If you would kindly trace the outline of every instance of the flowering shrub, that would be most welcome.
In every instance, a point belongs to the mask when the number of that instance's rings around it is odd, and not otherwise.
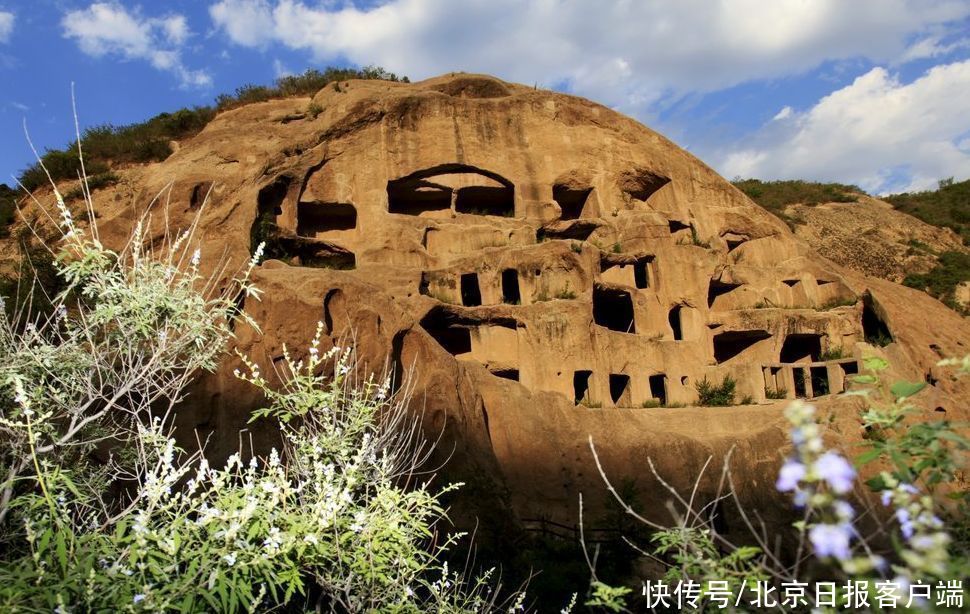
[[[444,513],[426,484],[407,489],[396,484],[416,458],[391,429],[401,426],[403,406],[387,398],[388,382],[350,386],[352,353],[333,351],[301,363],[287,362],[293,373],[285,392],[270,391],[255,369],[242,376],[265,390],[273,401],[263,413],[268,416],[286,415],[296,406],[305,410],[298,427],[282,423],[286,446],[282,454],[274,450],[266,460],[233,456],[218,470],[196,455],[186,462],[158,419],[140,429],[139,487],[129,506],[118,516],[108,519],[87,513],[89,501],[83,490],[72,489],[66,470],[42,475],[49,497],[39,494],[20,496],[29,551],[3,566],[0,576],[0,605],[122,611],[254,611],[300,599],[343,611],[479,611],[491,608],[485,576],[467,591],[461,577],[435,561],[454,538],[426,547]],[[329,383],[316,373],[328,358],[337,361]],[[394,417],[389,421],[377,418],[382,410]]]
[[[947,608],[963,603],[958,580],[970,577],[970,544],[959,538],[968,531],[967,492],[940,492],[940,486],[953,483],[964,463],[963,454],[970,444],[948,421],[905,420],[919,410],[910,401],[926,384],[899,382],[884,387],[880,375],[889,365],[879,357],[864,360],[868,374],[854,377],[856,382],[867,387],[853,393],[868,399],[860,418],[866,433],[865,450],[856,461],[859,466],[878,461],[892,467],[866,482],[884,506],[891,507],[891,523],[866,536],[850,498],[868,505],[859,485],[857,469],[842,453],[826,447],[813,406],[797,400],[785,410],[793,452],[782,464],[776,483],[778,491],[792,494],[792,502],[802,517],[793,525],[795,550],[779,557],[763,537],[756,533],[747,512],[740,510],[757,546],[735,544],[712,530],[709,509],[694,510],[693,497],[685,498],[667,486],[679,508],[677,527],[664,527],[641,517],[620,498],[602,469],[591,440],[590,445],[607,486],[628,513],[654,529],[652,554],[669,562],[665,581],[680,581],[694,588],[694,603],[717,592],[765,594],[766,582],[805,587],[841,575],[845,582],[832,586],[833,603],[861,605],[892,603]],[[626,611],[628,594],[597,581],[594,570],[587,604],[613,611]],[[936,581],[939,599],[901,595],[911,586],[927,588]],[[970,373],[970,355],[962,359],[941,361],[940,366],[958,367],[958,377]],[[729,467],[725,462],[725,481],[731,482]],[[867,510],[870,521],[880,517]],[[647,599],[648,608],[660,603]],[[785,604],[797,608],[798,600]]]
[[[143,225],[140,221],[127,247],[119,253],[106,248],[99,242],[96,228],[82,229],[55,189],[56,204],[63,236],[54,266],[66,289],[52,299],[53,309],[33,314],[28,307],[8,309],[0,300],[0,458],[6,471],[0,486],[0,533],[8,530],[4,523],[19,484],[36,476],[44,462],[59,466],[85,467],[83,479],[103,482],[117,475],[118,467],[86,465],[88,455],[100,442],[113,441],[121,453],[137,431],[136,424],[150,413],[166,414],[195,370],[213,368],[230,331],[229,320],[246,314],[236,314],[234,297],[229,294],[210,295],[200,289],[207,287],[199,269],[199,250],[189,251],[192,231],[182,233],[152,253],[145,253]],[[247,281],[256,259],[236,279],[236,291],[254,294],[257,290]]]
[[[0,335],[0,456],[7,471],[0,500],[0,611],[108,612],[153,611],[261,611],[283,607],[340,611],[451,612],[488,611],[499,607],[488,574],[469,581],[437,560],[458,536],[447,536],[438,526],[446,517],[436,497],[458,485],[431,490],[431,475],[416,483],[416,470],[427,454],[416,423],[405,411],[407,399],[389,395],[390,380],[359,379],[353,351],[336,349],[320,355],[320,326],[304,361],[288,358],[282,389],[271,388],[251,361],[240,377],[258,387],[269,403],[253,417],[280,429],[285,446],[265,459],[232,456],[222,468],[211,467],[200,454],[179,450],[172,435],[170,415],[194,371],[213,368],[239,314],[234,295],[206,296],[211,283],[199,273],[200,251],[187,252],[192,232],[179,235],[159,253],[145,253],[141,223],[123,252],[108,251],[98,240],[96,228],[80,229],[60,195],[55,196],[65,238],[55,266],[69,288],[55,298],[52,316],[4,312]],[[248,276],[260,258],[261,247],[238,277],[234,292],[259,297]],[[510,608],[521,608],[525,595],[517,595]]]

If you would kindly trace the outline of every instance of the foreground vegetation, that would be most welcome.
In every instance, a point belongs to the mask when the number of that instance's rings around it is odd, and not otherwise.
[[[322,327],[298,360],[287,349],[281,387],[270,385],[253,362],[242,356],[246,369],[236,375],[266,396],[266,406],[252,416],[282,436],[283,448],[261,459],[242,449],[221,467],[211,467],[200,452],[178,448],[171,419],[195,371],[214,369],[238,319],[257,325],[236,307],[239,294],[255,298],[260,294],[248,278],[261,257],[262,245],[226,291],[210,296],[191,229],[146,253],[141,222],[121,253],[109,250],[76,222],[55,188],[62,235],[52,265],[64,285],[45,310],[15,296],[0,302],[0,457],[4,469],[0,490],[0,611],[219,611],[262,611],[287,606],[298,610],[440,612],[489,611],[499,606],[487,576],[468,581],[440,560],[457,537],[447,532],[439,495],[456,487],[431,488],[431,475],[416,473],[429,451],[406,409],[407,397],[390,394],[390,379],[368,377],[359,371],[352,350],[320,351]]]
[[[751,534],[740,542],[731,541],[715,529],[724,504],[738,502],[728,456],[721,476],[722,494],[710,504],[698,505],[694,493],[680,493],[668,485],[650,463],[650,470],[667,490],[674,526],[661,525],[642,516],[611,483],[601,467],[592,438],[589,443],[600,472],[617,502],[651,533],[646,544],[630,544],[665,564],[666,573],[660,581],[648,581],[639,595],[628,587],[598,581],[595,568],[587,602],[609,611],[646,611],[653,608],[716,611],[735,605],[761,610],[777,607],[798,611],[825,605],[835,609],[947,611],[963,610],[970,592],[963,584],[970,575],[970,491],[953,483],[965,469],[970,442],[959,432],[967,427],[942,420],[926,420],[911,399],[927,385],[922,382],[883,383],[882,376],[889,365],[882,358],[865,358],[866,374],[853,377],[867,406],[858,419],[865,434],[863,449],[852,464],[843,450],[827,448],[824,437],[827,420],[812,406],[797,400],[786,409],[793,451],[783,464],[774,487],[782,493],[790,494],[796,517],[789,534],[770,537],[759,519],[763,511],[737,508]],[[957,368],[957,377],[970,375],[970,355],[962,359],[941,361],[940,366]],[[864,466],[878,467],[863,484],[858,475]],[[818,602],[817,586],[825,586],[825,603]],[[871,507],[875,496],[886,511]],[[799,596],[799,582],[808,589]]]

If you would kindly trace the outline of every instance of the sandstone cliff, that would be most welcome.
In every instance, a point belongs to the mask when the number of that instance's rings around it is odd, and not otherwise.
[[[502,509],[524,524],[549,518],[573,525],[579,492],[595,501],[605,492],[588,447],[591,436],[610,475],[633,480],[657,502],[660,490],[646,460],[678,487],[690,485],[708,457],[722,458],[731,448],[741,500],[761,504],[779,501],[770,486],[785,449],[784,398],[813,398],[833,418],[834,432],[857,438],[857,399],[841,396],[864,355],[883,355],[894,364],[894,376],[933,382],[919,397],[928,414],[966,420],[967,386],[947,379],[934,365],[941,358],[970,352],[970,323],[922,292],[870,277],[823,257],[842,261],[829,236],[793,232],[691,155],[647,127],[587,100],[468,74],[454,74],[413,84],[350,80],[313,96],[253,104],[221,114],[162,163],[124,169],[122,183],[94,194],[103,239],[118,244],[152,201],[152,228],[186,227],[197,214],[203,262],[243,264],[259,241],[267,241],[269,259],[255,274],[265,298],[245,303],[263,332],[238,327],[235,348],[257,358],[271,374],[284,346],[300,347],[322,320],[333,344],[353,341],[375,370],[391,363],[400,381],[410,373],[415,405],[431,433],[440,433],[451,474],[471,483],[455,505],[469,516]],[[231,357],[219,372],[198,382],[179,421],[213,437],[209,452],[217,457],[237,448],[240,429],[250,428],[258,446],[272,442],[274,435],[247,426],[249,411],[260,404],[248,386],[233,379]],[[736,379],[741,406],[697,408],[697,383]],[[719,477],[709,471],[697,496],[712,499]],[[662,505],[652,505],[647,514],[666,520]]]

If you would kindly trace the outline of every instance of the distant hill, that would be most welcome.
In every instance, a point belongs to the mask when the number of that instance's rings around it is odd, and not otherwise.
[[[962,237],[964,244],[970,245],[970,180],[955,182],[951,178],[940,181],[939,188],[935,190],[891,195],[883,198],[897,209],[931,224],[952,229]]]
[[[950,180],[941,181],[938,190],[901,194],[880,198],[870,196],[857,186],[796,180],[770,181],[745,179],[732,181],[734,185],[757,203],[782,219],[796,232],[831,259],[862,272],[924,290],[959,311],[967,312],[970,282],[970,180],[957,183]]]

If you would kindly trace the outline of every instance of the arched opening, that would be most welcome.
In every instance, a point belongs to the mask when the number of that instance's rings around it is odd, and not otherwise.
[[[593,188],[578,188],[561,184],[557,184],[553,186],[553,199],[559,204],[561,211],[560,219],[565,220],[571,220],[580,218],[583,214],[585,207]]]
[[[436,216],[438,212],[450,210],[454,201],[454,210],[459,213],[510,217],[514,215],[515,208],[513,183],[495,173],[464,164],[445,164],[415,172],[402,178],[389,181],[387,186],[388,202],[388,212],[393,213],[422,216]]]
[[[667,403],[667,390],[666,375],[662,373],[650,375],[648,379],[649,386],[651,397],[659,402],[659,406],[665,406]],[[682,378],[683,382],[686,378]]]
[[[683,340],[683,334],[681,317],[682,313],[682,305],[677,305],[671,309],[668,315],[668,321],[674,340],[677,341]]]
[[[713,339],[713,345],[715,361],[719,364],[732,359],[759,342],[770,338],[771,334],[767,331],[763,330],[747,330],[745,331],[728,331],[715,335]]]
[[[879,309],[870,293],[866,293],[863,297],[863,303],[862,324],[865,340],[868,343],[882,347],[888,345],[894,341],[893,337],[888,326],[878,312]]]
[[[344,203],[299,202],[297,206],[297,235],[313,238],[324,236],[329,232],[351,230],[355,229],[357,225],[357,210],[352,204]]]

